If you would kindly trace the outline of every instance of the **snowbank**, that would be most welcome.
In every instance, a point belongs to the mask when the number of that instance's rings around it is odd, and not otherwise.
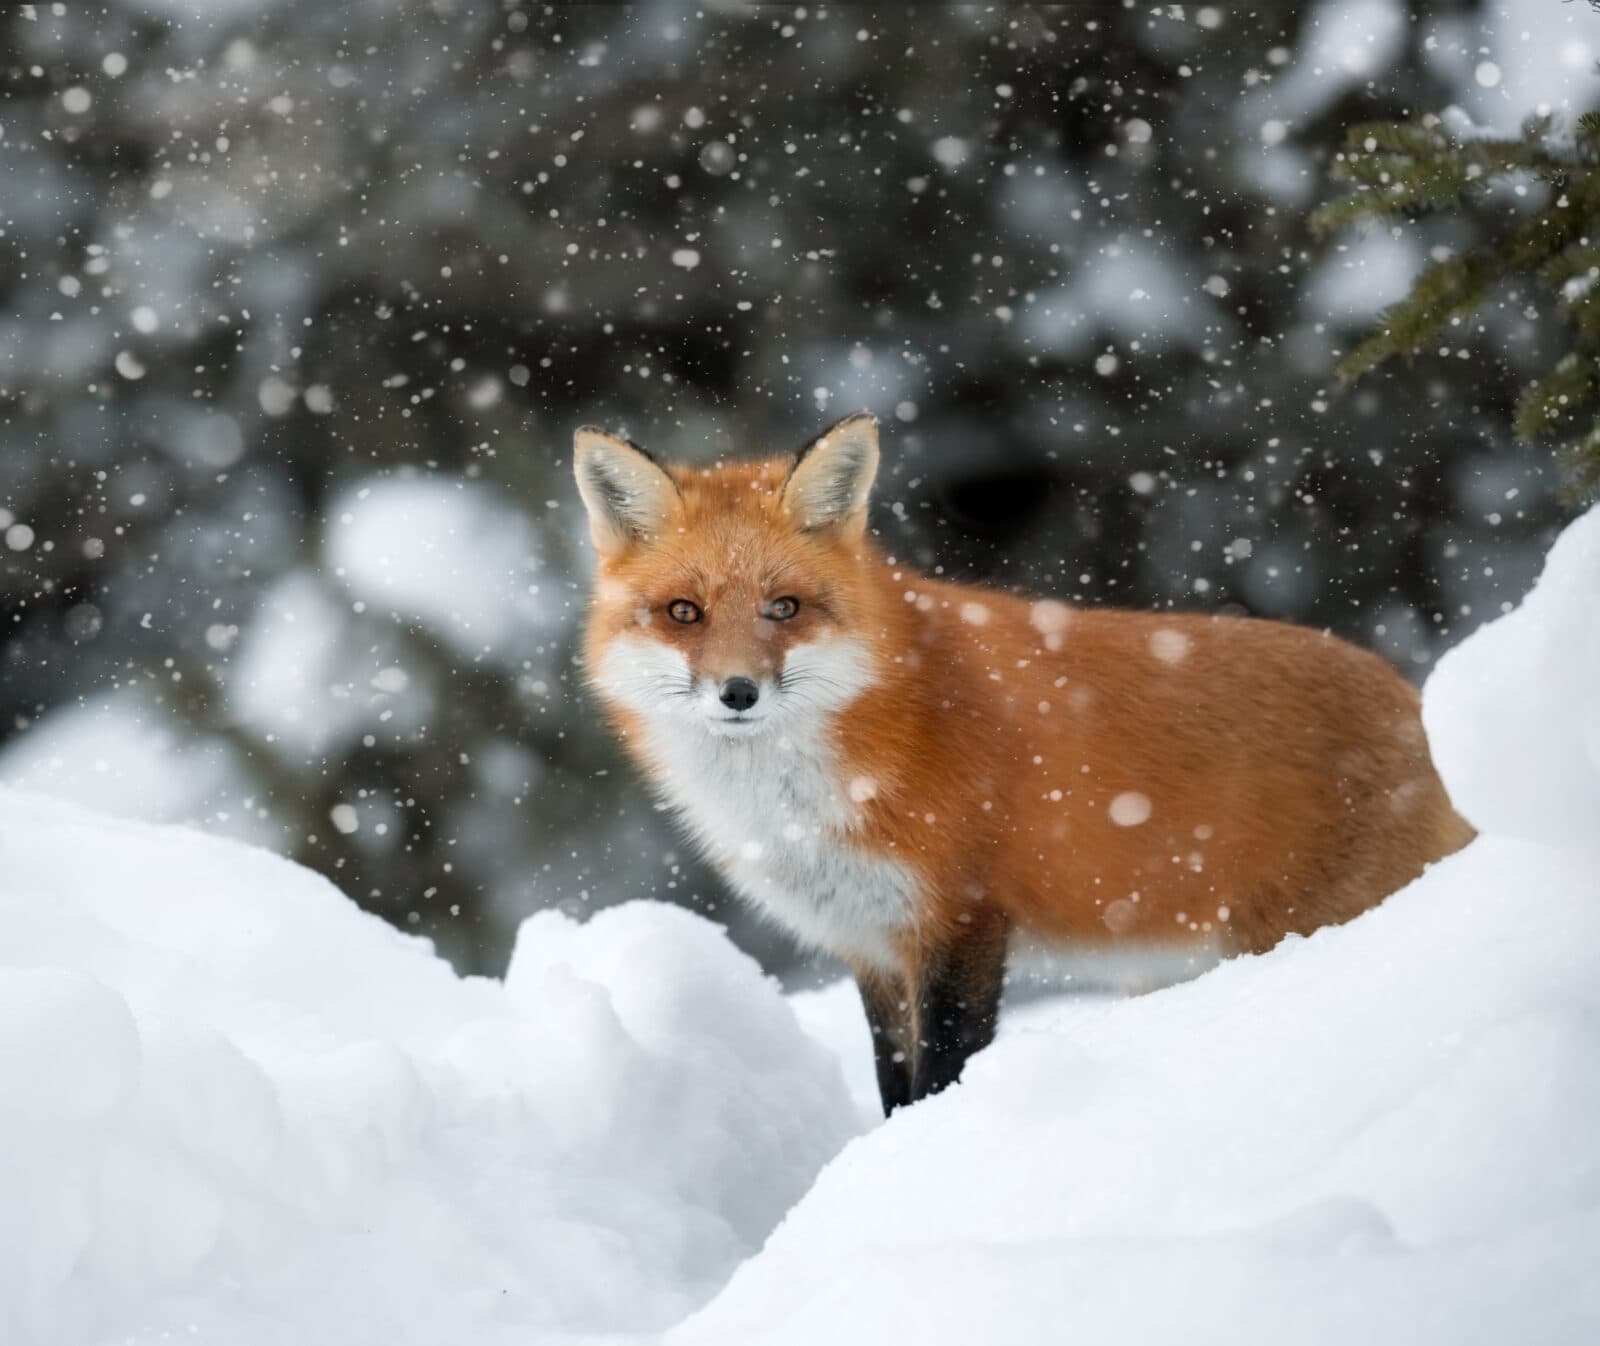
[[[965,1083],[855,1143],[831,1165],[763,1251],[704,1313],[667,1338],[675,1346],[706,1343],[1108,1343],[1586,1342],[1600,1339],[1600,1158],[1592,1141],[1600,1106],[1600,855],[1578,856],[1515,840],[1485,839],[1361,921],[1259,958],[1230,962],[1192,984],[1133,1001],[1035,1010],[970,1065]]]
[[[1219,968],[1190,984],[1132,1001],[1033,1007],[1016,1016],[955,1090],[919,1105],[849,1147],[712,1305],[667,1336],[671,1346],[883,1343],[1280,1343],[1580,1343],[1600,1337],[1600,885],[1600,510],[1567,531],[1525,607],[1469,639],[1444,661],[1425,693],[1428,725],[1446,781],[1485,836],[1355,922]]]
[[[833,1059],[804,1036],[778,990],[708,922],[659,903],[610,908],[582,927],[550,912],[525,923],[506,983],[458,978],[425,945],[362,913],[320,878],[275,857],[188,831],[113,821],[41,799],[0,790],[0,1342],[50,1344],[191,1339],[250,1346],[284,1343],[531,1342],[578,1334],[660,1330],[706,1299],[772,1227],[859,1123]]]
[[[1568,528],[1552,549],[1543,578],[1518,609],[1481,630],[1441,659],[1427,686],[1424,713],[1435,757],[1460,811],[1482,831],[1556,844],[1600,842],[1600,512],[1597,508]]]

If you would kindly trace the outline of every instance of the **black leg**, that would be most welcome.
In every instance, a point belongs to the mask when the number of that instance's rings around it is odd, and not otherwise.
[[[917,1005],[917,1046],[909,1096],[912,1102],[942,1090],[957,1081],[968,1058],[991,1042],[996,1030],[1004,975],[1008,929],[1005,922],[996,918],[965,929],[960,944],[933,953],[924,968]]]
[[[908,991],[901,977],[861,972],[856,976],[872,1037],[878,1085],[885,1115],[910,1102],[912,1097],[911,1058],[911,1008]]]

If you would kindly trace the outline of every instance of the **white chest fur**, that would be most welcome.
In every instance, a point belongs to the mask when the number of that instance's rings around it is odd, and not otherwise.
[[[662,773],[663,797],[675,808],[710,858],[721,867],[738,893],[804,942],[824,951],[877,963],[890,961],[893,937],[913,918],[914,878],[903,864],[863,851],[851,843],[855,809],[837,776],[831,753],[824,744],[774,733],[745,739],[718,739],[682,722],[659,721],[647,728],[647,746]]]

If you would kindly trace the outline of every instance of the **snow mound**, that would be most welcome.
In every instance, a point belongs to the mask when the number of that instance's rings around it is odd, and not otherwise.
[[[1442,658],[1428,683],[1423,713],[1435,756],[1458,807],[1480,830],[1554,843],[1600,841],[1600,512],[1598,508],[1571,525],[1553,546],[1540,581],[1518,609],[1482,629]]]
[[[776,988],[710,924],[671,906],[641,903],[609,909],[582,926],[549,912],[526,923],[506,982],[459,978],[421,942],[360,911],[323,880],[280,858],[187,831],[110,820],[35,797],[0,790],[0,1342],[21,1344],[191,1339],[250,1346],[289,1341],[359,1343],[513,1342],[663,1328],[705,1300],[759,1242],[859,1124],[834,1060],[805,1036]]]
[[[1600,1153],[1592,1142],[1600,1112],[1600,818],[1600,510],[1567,531],[1525,607],[1473,636],[1446,660],[1425,691],[1428,725],[1446,782],[1485,835],[1358,920],[1220,967],[1193,983],[1135,1000],[1025,1008],[969,1066],[961,1086],[914,1107],[848,1147],[719,1298],[666,1337],[671,1346],[917,1343],[1330,1343],[1585,1343],[1600,1340]]]

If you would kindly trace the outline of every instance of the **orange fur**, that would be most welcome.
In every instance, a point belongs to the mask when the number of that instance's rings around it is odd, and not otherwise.
[[[666,470],[676,491],[656,534],[604,551],[586,642],[591,661],[622,633],[642,631],[681,650],[695,671],[714,678],[771,674],[795,643],[845,633],[872,649],[872,683],[827,726],[841,793],[856,784],[856,825],[835,843],[900,860],[918,879],[915,918],[899,938],[897,970],[856,965],[870,1002],[874,982],[917,988],[929,959],[1017,925],[1048,939],[1094,944],[1207,939],[1232,952],[1266,950],[1286,935],[1353,918],[1472,837],[1432,767],[1414,691],[1381,658],[1323,633],[1268,621],[1083,608],[933,580],[889,560],[856,528],[806,530],[783,494],[796,460],[788,458]],[[665,770],[645,752],[638,712],[612,705],[613,719],[649,774]],[[649,616],[681,596],[704,606],[705,621],[689,627]],[[779,594],[799,597],[800,616],[782,624],[760,619],[761,607]]]

